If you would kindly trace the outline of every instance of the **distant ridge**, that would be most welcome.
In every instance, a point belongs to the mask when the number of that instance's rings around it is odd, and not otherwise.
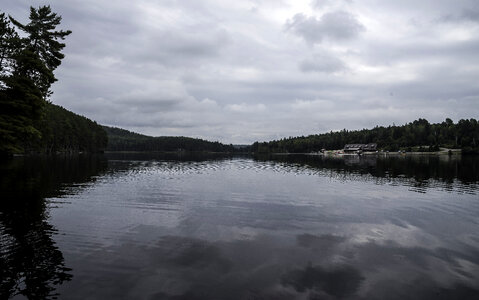
[[[132,132],[131,131],[115,127],[103,126],[103,129],[107,132],[108,138],[108,145],[106,149],[108,151],[146,151],[173,152],[183,151],[196,152],[239,152],[238,148],[232,145],[226,145],[219,142],[212,142],[201,139],[180,136],[176,137],[170,136],[164,136],[154,137]]]

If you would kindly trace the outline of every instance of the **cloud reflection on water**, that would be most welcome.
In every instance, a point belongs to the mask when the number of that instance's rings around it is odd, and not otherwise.
[[[181,236],[163,236],[155,243],[148,245],[125,243],[117,247],[106,248],[93,252],[81,261],[86,272],[67,285],[66,293],[79,289],[85,284],[92,285],[90,292],[98,299],[104,296],[126,298],[134,296],[145,299],[335,299],[351,298],[364,299],[401,299],[428,296],[425,298],[445,297],[454,299],[465,296],[478,295],[478,252],[463,253],[442,248],[404,247],[391,240],[380,243],[374,241],[359,243],[343,236],[303,234],[292,236],[280,234],[258,236],[253,239],[226,241],[211,241]],[[115,267],[100,270],[95,262],[103,260],[106,265]],[[468,271],[461,267],[459,261],[467,262],[475,268]],[[110,286],[114,281],[115,287],[113,294]],[[111,278],[111,281],[101,281],[103,277]]]

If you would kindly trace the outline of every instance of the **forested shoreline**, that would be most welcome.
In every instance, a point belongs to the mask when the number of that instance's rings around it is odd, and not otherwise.
[[[292,137],[266,142],[255,142],[252,146],[252,151],[256,153],[305,153],[316,152],[324,149],[328,150],[343,149],[345,144],[362,143],[360,144],[376,143],[379,149],[387,151],[394,151],[403,150],[408,152],[412,151],[427,152],[437,151],[441,148],[462,149],[463,153],[479,154],[479,125],[477,120],[473,119],[462,119],[455,123],[448,117],[444,122],[431,124],[426,119],[419,119],[401,126],[392,125],[387,127],[381,126],[377,126],[372,129],[353,130],[349,131],[345,129],[339,131],[313,135],[297,137]]]

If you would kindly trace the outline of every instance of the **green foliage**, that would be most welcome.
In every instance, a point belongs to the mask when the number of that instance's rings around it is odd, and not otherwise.
[[[469,119],[460,120],[456,125],[449,117],[443,123],[431,124],[426,119],[419,119],[407,124],[400,126],[376,127],[372,129],[365,129],[354,131],[342,130],[342,131],[306,136],[308,137],[292,137],[263,143],[255,142],[252,146],[253,151],[259,153],[306,153],[319,151],[322,149],[342,149],[345,144],[360,143],[364,144],[371,143],[377,143],[379,148],[388,151],[396,151],[400,150],[425,152],[438,151],[439,147],[454,148],[459,148],[463,149],[465,153],[479,153],[479,126],[477,120],[473,119]]]
[[[240,150],[231,145],[225,145],[218,142],[212,142],[200,139],[184,137],[168,137],[170,136],[154,137],[148,136],[132,132],[118,128],[104,126],[103,127],[108,134],[108,145],[107,150],[112,151],[160,151],[165,152],[188,151],[221,152],[235,152]]]

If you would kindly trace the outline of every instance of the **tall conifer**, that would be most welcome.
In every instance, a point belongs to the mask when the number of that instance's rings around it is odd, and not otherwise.
[[[51,94],[50,87],[56,80],[53,72],[60,64],[65,55],[61,52],[65,45],[59,41],[64,39],[72,31],[55,30],[61,21],[61,17],[51,11],[50,6],[42,6],[37,9],[30,7],[29,24],[23,24],[10,16],[7,20],[4,14],[0,14],[0,61],[1,65],[0,90],[0,153],[13,153],[25,151],[33,145],[40,137],[40,131],[35,127],[35,123],[40,118],[45,102]],[[11,26],[10,22],[27,35],[20,39]]]

